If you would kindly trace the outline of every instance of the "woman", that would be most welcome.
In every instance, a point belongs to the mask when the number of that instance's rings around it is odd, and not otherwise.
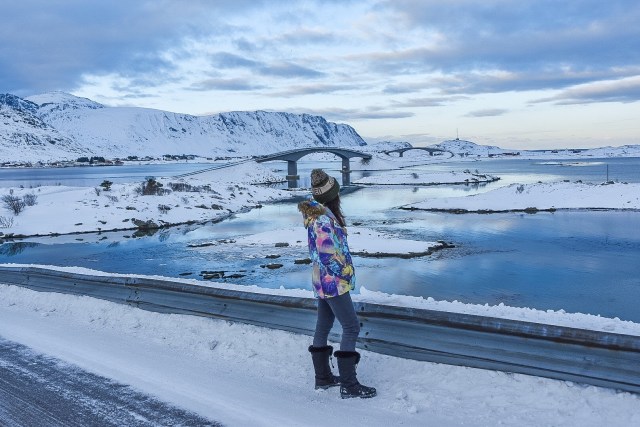
[[[303,215],[304,224],[307,229],[310,257],[313,263],[312,282],[318,301],[317,321],[313,344],[309,347],[315,371],[315,389],[324,389],[339,385],[342,399],[356,397],[367,398],[376,396],[376,388],[362,386],[357,380],[356,367],[360,359],[360,354],[355,351],[356,342],[360,329],[359,322],[349,292],[355,288],[355,276],[352,261],[347,242],[347,235],[344,217],[340,208],[339,185],[335,178],[328,176],[322,169],[314,169],[311,174],[313,200],[302,202],[297,206]],[[334,376],[328,363],[334,348],[326,343],[336,317],[342,327],[342,337],[339,351],[334,352],[338,362],[339,377]]]

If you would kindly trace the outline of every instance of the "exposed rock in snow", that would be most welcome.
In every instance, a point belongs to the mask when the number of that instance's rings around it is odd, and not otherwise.
[[[0,94],[0,161],[11,162],[27,158],[48,159],[72,156],[86,152],[70,138],[64,135],[40,117],[38,105],[30,101],[8,94]]]

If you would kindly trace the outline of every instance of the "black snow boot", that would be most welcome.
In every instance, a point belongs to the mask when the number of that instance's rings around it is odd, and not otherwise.
[[[356,366],[360,360],[360,353],[353,351],[336,351],[335,354],[337,360],[341,383],[340,392],[342,399],[359,397],[362,398],[370,398],[376,396],[377,393],[375,388],[361,385],[357,380],[356,371]]]
[[[319,347],[309,346],[308,350],[311,354],[315,372],[315,389],[325,389],[340,385],[339,378],[332,373],[330,365],[330,358],[333,352],[333,346],[327,346]]]

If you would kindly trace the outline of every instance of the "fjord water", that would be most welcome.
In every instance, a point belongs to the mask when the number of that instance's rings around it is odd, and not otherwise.
[[[631,211],[585,212],[576,211],[532,214],[511,213],[488,215],[460,215],[399,210],[394,207],[435,197],[470,194],[510,183],[565,180],[599,183],[605,181],[607,163],[611,180],[640,183],[640,159],[615,159],[557,162],[510,160],[419,166],[409,171],[472,169],[501,176],[501,181],[481,187],[451,186],[421,187],[368,187],[344,192],[343,207],[350,223],[354,222],[402,237],[429,241],[444,240],[457,246],[426,257],[405,260],[393,258],[355,258],[359,286],[384,292],[482,304],[497,304],[588,313],[640,322],[637,304],[640,298],[640,213]],[[113,272],[200,278],[199,274],[203,269],[243,275],[228,282],[273,288],[309,288],[309,266],[293,264],[293,260],[307,257],[306,249],[253,246],[240,247],[231,243],[192,248],[187,245],[229,239],[274,229],[300,227],[300,240],[306,238],[294,200],[266,206],[234,217],[220,223],[163,230],[150,237],[135,238],[114,234],[51,239],[44,244],[24,242],[0,245],[0,262],[31,263],[86,267]],[[301,163],[300,174],[305,177],[316,164]],[[339,165],[328,162],[324,167],[336,176]],[[263,268],[268,263],[281,263],[283,267],[273,270]],[[280,255],[278,259],[265,259],[267,255]]]
[[[213,166],[209,163],[185,162],[183,163],[163,163],[151,165],[127,164],[120,166],[95,166],[48,168],[0,168],[0,187],[22,187],[27,188],[41,186],[53,186],[58,185],[82,187],[98,186],[104,180],[109,180],[115,183],[142,181],[146,176],[173,176],[207,168]]]

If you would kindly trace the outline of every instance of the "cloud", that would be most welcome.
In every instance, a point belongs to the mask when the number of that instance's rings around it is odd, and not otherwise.
[[[218,52],[210,56],[212,65],[217,70],[224,69],[246,69],[256,74],[268,76],[290,78],[294,77],[313,78],[318,78],[326,75],[322,72],[287,61],[274,62],[266,62],[256,59],[251,59],[245,56],[229,52]]]
[[[235,54],[227,52],[220,52],[212,55],[212,61],[215,67],[224,69],[243,68],[255,68],[263,65],[261,62],[249,59],[245,57]]]
[[[225,32],[229,27],[215,17],[222,11],[227,15],[239,13],[248,8],[260,7],[263,2],[246,0],[209,2],[202,0],[183,2],[177,0],[88,2],[81,0],[69,0],[64,2],[44,0],[25,0],[18,2],[8,2],[2,6],[3,23],[0,27],[0,78],[4,90],[15,93],[24,94],[53,90],[71,90],[80,83],[85,75],[118,73],[130,77],[136,74],[147,73],[169,72],[177,67],[163,53],[179,45],[184,39],[200,37],[204,31],[208,34]]]
[[[278,63],[275,63],[262,66],[257,70],[261,75],[288,78],[293,78],[297,77],[310,78],[319,78],[325,76],[325,73],[295,64],[286,62],[282,62]]]
[[[426,133],[417,133],[413,134],[391,135],[378,136],[374,137],[366,137],[365,140],[369,143],[376,143],[390,141],[394,141],[409,142],[412,146],[417,147],[422,147],[436,144],[442,142],[442,137]]]
[[[472,54],[453,51],[441,52],[430,49],[410,49],[392,52],[378,52],[348,56],[350,61],[366,63],[371,71],[378,74],[404,75],[406,79],[421,76],[419,82],[386,85],[384,92],[390,94],[407,93],[429,89],[439,89],[444,93],[494,93],[518,90],[556,89],[600,79],[609,79],[637,74],[640,63],[640,57],[629,65],[619,65],[614,62],[608,67],[591,57],[591,65],[585,62],[576,64],[566,61],[567,57],[563,56],[564,60],[548,58],[546,63],[543,54],[533,51],[526,52],[527,59],[512,58],[474,58]]]
[[[488,117],[499,116],[503,115],[509,111],[505,109],[481,109],[483,110],[478,110],[470,112],[465,115],[465,117]]]
[[[581,78],[563,73],[543,75],[535,73],[518,73],[502,72],[495,70],[489,70],[485,72],[453,73],[445,77],[435,77],[432,82],[433,86],[438,88],[440,93],[445,94],[467,94],[496,93],[512,91],[522,91],[563,87],[569,84],[573,84],[584,81],[588,81],[588,78]]]
[[[415,115],[411,112],[402,112],[390,110],[386,110],[379,107],[369,107],[361,109],[329,108],[319,109],[308,109],[304,108],[292,109],[288,111],[295,113],[304,113],[323,116],[328,120],[347,122],[355,120],[382,119],[390,119],[409,118]]]
[[[590,83],[576,86],[563,91],[554,96],[533,101],[535,103],[556,102],[554,103],[563,105],[608,102],[617,102],[628,103],[640,101],[640,75],[613,81],[603,81]]]
[[[266,76],[284,78],[307,78],[316,79],[324,76],[325,74],[316,70],[289,62],[279,62],[267,63],[257,60],[247,58],[243,56],[228,52],[220,52],[212,55],[212,64],[217,69],[246,69],[255,74]]]
[[[246,52],[255,52],[259,50],[259,48],[255,42],[251,41],[245,37],[241,37],[234,39],[232,43],[234,47],[241,51]]]
[[[430,97],[416,98],[410,99],[403,101],[396,101],[392,103],[394,107],[403,108],[428,107],[437,107],[446,105],[457,101],[469,99],[465,96],[447,96],[445,97]]]
[[[280,34],[273,38],[273,42],[280,44],[291,45],[302,45],[307,46],[316,44],[323,45],[340,42],[341,43],[345,42],[345,40],[341,40],[334,32],[327,31],[323,29],[302,27],[304,28],[299,28]]]
[[[459,85],[444,87],[448,93],[473,93],[559,88],[590,81],[595,74],[601,79],[620,77],[617,70],[621,68],[634,68],[640,64],[640,50],[636,47],[640,36],[640,3],[632,0],[604,2],[597,0],[560,2],[550,1],[513,2],[504,0],[490,0],[482,2],[467,0],[447,2],[424,0],[388,0],[380,3],[376,13],[384,15],[406,34],[406,42],[393,48],[370,50],[345,56],[348,60],[364,64],[374,73],[406,76],[431,75],[459,76]],[[488,71],[499,71],[522,77],[513,79],[477,78]],[[384,90],[388,93],[411,92],[412,86],[390,85]],[[425,86],[431,86],[429,79],[424,79]]]
[[[482,71],[474,70],[464,73],[453,73],[426,78],[428,85],[421,83],[423,87],[433,90],[443,95],[454,95],[465,96],[486,93],[499,93],[515,91],[528,91],[561,89],[595,81],[618,78],[624,78],[637,75],[640,71],[640,67],[619,67],[608,70],[598,70],[576,71],[569,68],[564,68],[555,70],[515,72],[496,70],[486,70]]]
[[[56,89],[108,97],[155,97],[187,104],[192,91],[224,91],[227,97],[235,96],[233,105],[247,105],[247,109],[292,104],[279,98],[306,97],[304,102],[312,102],[307,95],[326,95],[325,105],[354,105],[341,101],[360,96],[385,108],[338,109],[326,112],[345,119],[406,118],[421,108],[450,106],[484,94],[552,90],[555,96],[533,101],[539,103],[632,102],[638,99],[636,83],[618,84],[640,74],[640,25],[640,4],[636,0],[530,1],[487,0],[482,2],[467,0],[356,0],[350,1],[284,0],[194,0],[187,2],[172,0],[89,2],[82,0],[25,0],[3,4],[0,31],[0,79],[3,91],[24,95]],[[492,109],[473,105],[472,117]],[[245,93],[258,91],[260,98],[241,98]]]
[[[230,91],[252,91],[264,89],[264,85],[253,83],[249,78],[215,78],[213,79],[209,79],[198,82],[189,87],[190,90],[199,91],[217,90]]]
[[[431,86],[423,81],[417,82],[408,82],[389,84],[383,89],[383,93],[390,94],[394,94],[413,93],[421,91]]]
[[[282,90],[270,93],[269,96],[286,97],[293,97],[305,95],[324,94],[358,90],[363,89],[363,85],[357,84],[329,83],[318,83],[314,84],[292,85]]]

